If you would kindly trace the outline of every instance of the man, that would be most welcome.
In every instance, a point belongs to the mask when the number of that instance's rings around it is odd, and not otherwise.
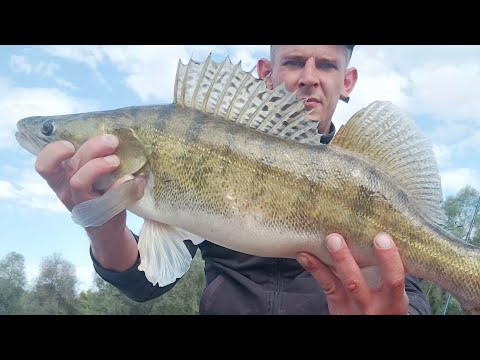
[[[394,243],[388,235],[380,234],[372,240],[381,270],[382,286],[378,289],[371,289],[341,236],[337,234],[330,234],[326,239],[326,245],[335,264],[334,272],[310,254],[300,253],[297,260],[256,257],[232,251],[206,241],[197,246],[185,241],[193,257],[199,247],[205,262],[206,286],[201,301],[200,314],[429,314],[430,309],[416,279],[405,275],[403,266]],[[331,120],[339,99],[347,99],[357,81],[357,69],[348,67],[353,45],[279,45],[271,47],[271,61],[263,59],[258,60],[257,69],[260,78],[267,78],[266,83],[270,89],[284,82],[290,91],[298,90],[298,97],[306,100],[307,110],[313,110],[309,116],[312,121],[318,121],[318,132],[325,134],[323,141],[328,144],[336,130]],[[38,156],[35,168],[46,180],[66,207],[71,210],[75,205],[101,195],[92,191],[92,185],[97,177],[113,171],[119,164],[119,159],[113,154],[118,144],[116,137],[102,136],[90,140],[75,153],[72,144],[62,142],[49,144]],[[137,248],[137,237],[126,227],[126,213],[122,212],[101,227],[86,229],[91,241],[91,254],[94,267],[99,275],[136,301],[146,301],[162,295],[171,289],[175,283],[163,288],[153,286],[137,268],[140,261]]]

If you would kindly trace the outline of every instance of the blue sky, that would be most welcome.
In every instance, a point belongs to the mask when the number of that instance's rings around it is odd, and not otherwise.
[[[202,61],[211,51],[214,60],[220,61],[228,54],[234,63],[241,60],[244,70],[252,70],[258,57],[268,57],[268,45],[197,46],[0,46],[0,219],[2,231],[0,238],[0,258],[12,250],[25,255],[28,278],[36,277],[41,260],[55,252],[59,252],[77,267],[77,275],[81,282],[80,289],[88,289],[93,271],[89,254],[89,241],[83,230],[72,222],[69,214],[43,180],[34,171],[34,157],[18,146],[14,137],[16,121],[26,116],[62,114],[99,110],[108,110],[127,106],[166,103],[172,102],[173,82],[179,57],[185,62],[191,57]],[[444,196],[456,193],[464,185],[469,184],[480,190],[480,104],[477,87],[480,82],[480,46],[399,46],[357,45],[350,64],[359,69],[359,80],[348,104],[339,103],[334,120],[337,127],[362,107],[375,100],[389,100],[401,107],[412,117],[431,141],[439,164]],[[137,234],[143,221],[129,213],[128,224]]]

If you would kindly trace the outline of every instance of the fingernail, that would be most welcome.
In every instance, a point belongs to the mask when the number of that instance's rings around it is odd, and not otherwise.
[[[134,176],[132,175],[127,175],[123,177],[123,182],[124,182],[134,179]]]
[[[304,268],[308,268],[309,266],[309,262],[307,257],[303,255],[299,255],[297,256],[297,260]]]
[[[340,237],[336,236],[332,236],[327,238],[326,244],[327,248],[331,251],[337,251],[341,248],[342,244],[342,240]]]
[[[114,155],[107,155],[109,156],[105,156],[104,159],[106,162],[112,165],[117,165],[119,164],[119,160],[118,156]]]
[[[73,144],[67,141],[62,141],[63,144],[70,149],[70,150],[75,151],[75,148]]]
[[[103,136],[103,141],[107,144],[111,146],[117,146],[118,144],[118,140],[115,136],[107,134]]]
[[[384,249],[390,248],[392,244],[392,241],[389,235],[385,234],[381,234],[376,237],[375,238],[374,240],[377,246],[378,247]]]

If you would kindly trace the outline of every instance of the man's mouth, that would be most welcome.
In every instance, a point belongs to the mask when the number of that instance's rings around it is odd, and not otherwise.
[[[314,108],[320,104],[320,101],[314,98],[309,98],[306,100],[305,107],[309,110],[310,110]]]

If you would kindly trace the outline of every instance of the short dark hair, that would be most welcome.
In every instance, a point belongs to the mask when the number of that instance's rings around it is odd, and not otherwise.
[[[353,49],[356,46],[354,45],[343,45],[346,47],[347,51],[346,61],[347,67],[349,63],[352,55]]]

